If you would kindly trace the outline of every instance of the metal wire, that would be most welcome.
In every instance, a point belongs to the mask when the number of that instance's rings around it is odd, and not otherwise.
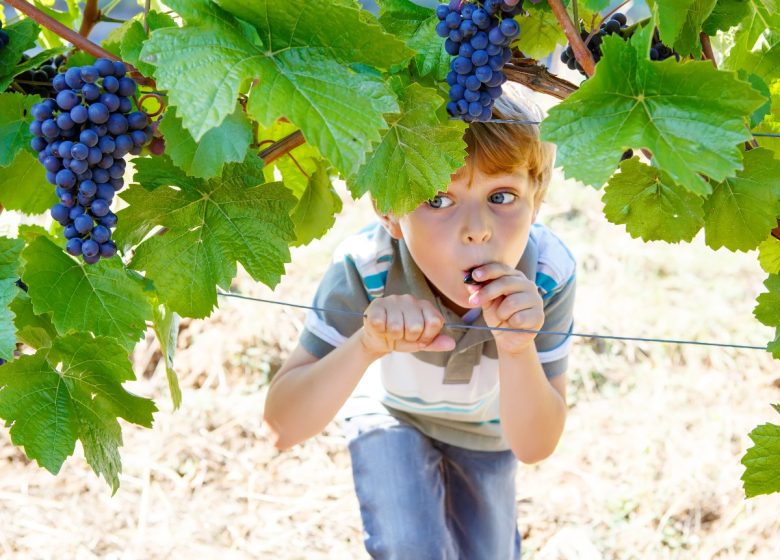
[[[739,344],[708,342],[684,340],[620,336],[543,330],[535,330],[517,329],[502,327],[493,327],[477,325],[471,325],[452,323],[445,323],[445,327],[452,329],[467,329],[548,334],[603,339],[630,340],[637,341],[682,344],[736,348],[767,351],[767,347]],[[365,318],[365,313],[346,310],[316,307],[300,304],[252,297],[218,290],[217,295],[225,297],[231,297],[265,303],[332,313],[338,313],[346,315]]]

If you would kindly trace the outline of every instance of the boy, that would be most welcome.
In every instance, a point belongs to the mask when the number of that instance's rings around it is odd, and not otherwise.
[[[316,293],[314,307],[364,312],[365,318],[325,311],[309,311],[299,345],[273,379],[265,403],[264,422],[281,450],[320,433],[338,413],[344,421],[364,530],[364,544],[372,558],[412,559],[519,560],[521,539],[516,525],[515,477],[518,460],[531,464],[551,455],[561,435],[566,415],[565,385],[570,336],[443,327],[445,323],[571,332],[576,263],[564,244],[545,227],[534,222],[550,180],[555,148],[539,140],[536,125],[473,122],[466,132],[467,163],[454,174],[448,189],[405,216],[379,215],[380,222],[344,241]],[[539,121],[542,115],[509,82],[494,107],[494,118]]]

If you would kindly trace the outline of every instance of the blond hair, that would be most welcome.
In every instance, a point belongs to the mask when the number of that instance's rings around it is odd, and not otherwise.
[[[533,195],[534,207],[538,209],[545,197],[550,181],[555,158],[555,145],[540,140],[539,126],[534,124],[494,123],[472,122],[464,134],[467,150],[466,164],[457,171],[454,176],[460,175],[467,167],[470,171],[469,185],[473,179],[474,165],[486,174],[513,174],[523,167],[527,171]],[[503,94],[494,102],[493,119],[541,122],[544,117],[541,110],[522,90],[520,85],[507,81],[503,86]]]

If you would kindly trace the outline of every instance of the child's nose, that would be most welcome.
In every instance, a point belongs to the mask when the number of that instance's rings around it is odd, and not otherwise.
[[[473,244],[478,244],[487,242],[491,236],[491,230],[487,221],[480,216],[473,216],[464,224],[462,236],[464,243]]]

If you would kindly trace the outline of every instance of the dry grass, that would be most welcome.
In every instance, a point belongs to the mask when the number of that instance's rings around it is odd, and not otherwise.
[[[139,379],[129,390],[154,398],[159,407],[153,431],[124,424],[122,487],[114,497],[84,462],[80,446],[56,478],[31,463],[10,444],[7,430],[0,431],[0,558],[212,558],[339,559],[364,558],[358,507],[352,489],[350,463],[338,426],[287,452],[277,453],[259,430],[266,380],[294,346],[304,312],[298,310],[237,300],[225,300],[208,320],[183,322],[176,365],[185,391],[182,409],[172,413],[156,342],[149,336],[133,355]],[[768,403],[778,401],[778,366],[763,352],[582,338],[575,341],[570,370],[570,409],[566,431],[554,456],[540,464],[520,467],[518,475],[519,525],[524,536],[524,559],[775,559],[780,557],[780,495],[743,499],[740,457],[751,443],[746,434],[757,424],[778,420]],[[557,180],[540,218],[564,239],[578,258],[579,285],[575,330],[581,332],[729,341],[763,345],[772,333],[753,318],[752,310],[764,278],[753,255],[706,250],[699,236],[692,245],[643,244],[603,219],[599,192]],[[366,201],[349,204],[327,238],[296,251],[285,279],[273,294],[280,300],[308,303],[336,242],[365,222],[369,212]],[[241,274],[233,288],[261,297],[272,293]]]

